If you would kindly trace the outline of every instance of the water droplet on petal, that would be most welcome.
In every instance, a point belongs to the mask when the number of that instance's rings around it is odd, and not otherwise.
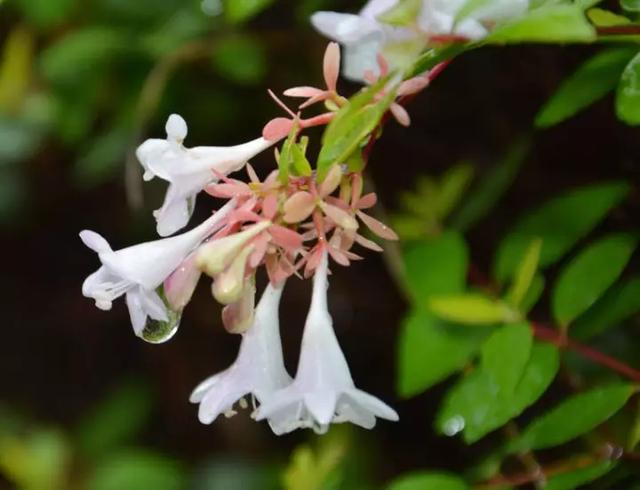
[[[142,338],[149,343],[157,344],[165,342],[172,338],[175,333],[176,333],[181,321],[182,311],[175,311],[169,308],[166,309],[169,321],[159,321],[147,316],[147,321],[142,332]]]

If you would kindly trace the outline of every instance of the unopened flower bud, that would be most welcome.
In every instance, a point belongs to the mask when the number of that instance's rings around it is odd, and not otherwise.
[[[235,258],[229,267],[223,272],[217,275],[212,285],[212,292],[214,297],[219,303],[227,305],[235,302],[239,300],[243,292],[244,284],[244,278],[247,260],[249,256],[253,251],[254,247],[250,245],[242,250]]]
[[[242,294],[239,300],[224,307],[222,311],[222,320],[225,328],[229,333],[236,334],[242,334],[250,327],[254,320],[255,302],[255,276],[251,275],[250,277],[246,278]]]
[[[263,221],[252,226],[241,232],[222,238],[214,240],[202,246],[196,256],[196,263],[199,268],[210,276],[214,277],[222,272],[233,260],[247,243],[250,240],[270,226],[271,222],[267,221]]]

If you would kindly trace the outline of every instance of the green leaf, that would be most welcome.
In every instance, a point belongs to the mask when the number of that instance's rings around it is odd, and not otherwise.
[[[636,125],[640,124],[640,52],[629,62],[622,73],[616,95],[616,110],[618,118],[630,125]]]
[[[422,7],[422,0],[399,0],[394,6],[377,16],[377,19],[381,22],[396,26],[407,26],[413,24],[418,16]]]
[[[428,301],[428,305],[431,311],[439,317],[445,320],[468,325],[488,325],[516,320],[518,316],[510,307],[503,302],[479,293],[467,293],[456,295],[443,295],[431,296]]]
[[[610,11],[598,8],[591,8],[587,13],[588,17],[595,26],[600,27],[606,27],[630,24],[632,22],[628,18],[614,13]]]
[[[364,141],[369,134],[374,131],[382,117],[395,97],[395,91],[388,92],[382,100],[374,101],[375,96],[383,89],[388,81],[388,77],[384,77],[374,84],[356,95],[343,107],[336,114],[325,130],[322,140],[322,147],[318,156],[317,167],[319,179],[322,180],[331,166],[336,163],[343,164],[349,157]]]
[[[432,240],[427,240],[411,245],[404,254],[404,260],[406,280],[409,291],[418,305],[425,304],[428,297],[435,294],[455,294],[463,291],[465,287],[468,264],[468,249],[463,237],[455,232],[447,232]]]
[[[640,0],[620,0],[620,4],[623,9],[627,11],[634,12],[640,12]]]
[[[235,83],[245,85],[254,85],[260,83],[266,75],[268,68],[267,61],[263,45],[258,39],[248,36],[237,36],[218,41],[215,47],[212,60],[215,68],[220,75],[229,80]]]
[[[102,460],[89,479],[86,486],[87,490],[138,490],[143,489],[166,490],[179,490],[185,488],[187,482],[186,473],[179,463],[167,457],[148,450],[138,449],[120,451]]]
[[[543,394],[556,376],[559,366],[559,354],[554,346],[547,344],[534,344],[520,380],[513,393],[509,394],[496,388],[496,384],[489,373],[481,367],[459,381],[449,392],[444,400],[436,421],[436,427],[439,433],[452,436],[463,430],[464,440],[469,444],[475,442],[520,414]]]
[[[41,489],[54,490],[66,490],[67,486],[66,481],[71,459],[71,448],[63,433],[55,429],[37,428],[18,435],[4,434],[0,438],[0,470],[5,478],[15,484],[10,487],[28,490],[37,490]]]
[[[310,163],[306,157],[303,148],[301,144],[294,144],[291,148],[292,163],[292,167],[296,175],[301,176],[310,176],[312,173],[312,168]]]
[[[537,303],[541,297],[544,291],[545,281],[544,277],[540,274],[536,274],[519,308],[522,315],[526,315]]]
[[[600,387],[591,390],[574,396],[566,400],[549,412],[533,421],[523,432],[519,437],[511,442],[508,447],[509,452],[542,449],[563,444],[590,431],[607,420],[623,407],[636,389],[628,384],[613,384],[608,386]]]
[[[470,487],[461,479],[453,475],[444,473],[428,472],[421,472],[411,473],[400,477],[391,483],[386,490],[468,490]]]
[[[518,173],[529,148],[528,142],[520,141],[514,145],[503,159],[480,180],[478,184],[467,193],[461,207],[453,216],[451,222],[452,227],[461,231],[466,231],[485,217],[495,206],[510,187]]]
[[[224,5],[225,15],[228,21],[236,23],[244,22],[249,20],[257,15],[271,5],[275,0],[224,0]]]
[[[606,237],[590,245],[571,261],[561,273],[552,293],[552,309],[554,317],[560,326],[566,326],[595,303],[598,298],[611,286],[620,275],[628,262],[636,246],[636,240],[632,237],[623,233]]]
[[[603,461],[588,467],[552,476],[548,481],[544,488],[546,490],[573,490],[593,481],[610,472],[617,464],[612,461]]]
[[[503,240],[499,246],[494,267],[496,278],[502,282],[511,277],[531,240],[538,238],[543,240],[540,261],[540,268],[553,264],[571,249],[575,243],[589,233],[628,193],[629,185],[623,182],[605,182],[572,190],[549,201],[520,220],[513,229]]]
[[[94,26],[76,30],[69,33],[56,43],[45,49],[41,54],[40,65],[44,77],[54,83],[62,85],[70,85],[85,82],[88,78],[98,76],[100,70],[109,63],[116,53],[128,47],[128,40],[122,32],[109,27],[98,27]]]
[[[586,340],[601,333],[610,328],[616,327],[623,321],[632,315],[640,311],[640,278],[634,278],[627,281],[614,285],[584,314],[577,319],[571,328],[571,335],[577,339]]]
[[[515,307],[518,308],[526,296],[531,286],[537,271],[542,244],[542,240],[538,239],[534,239],[528,247],[516,272],[514,280],[506,296],[507,301]]]
[[[278,167],[278,180],[282,183],[287,183],[289,178],[290,168],[294,162],[294,158],[292,153],[292,149],[296,144],[296,140],[298,132],[298,124],[294,122],[287,138],[283,144],[277,159]]]
[[[544,128],[552,126],[570,117],[604,96],[616,87],[621,74],[624,68],[635,53],[637,49],[625,47],[607,49],[598,53],[583,64],[567,79],[563,83],[553,96],[549,99],[536,116],[535,126]]]
[[[411,313],[403,322],[398,345],[398,376],[397,385],[399,394],[404,397],[409,397],[417,395],[433,385],[441,381],[453,373],[463,368],[478,351],[483,340],[488,333],[484,330],[470,330],[446,323],[423,311]]]
[[[474,170],[472,166],[468,164],[460,164],[452,167],[441,177],[437,191],[436,210],[436,214],[440,220],[444,220],[464,197],[473,178]]]
[[[78,426],[77,435],[78,444],[84,453],[93,457],[103,455],[113,450],[119,446],[130,442],[142,429],[148,420],[152,406],[151,395],[146,384],[139,382],[131,382],[126,384],[119,386],[94,408],[85,415]]]
[[[521,378],[530,356],[533,340],[531,327],[527,323],[508,324],[495,331],[484,344],[481,352],[481,368],[492,380],[499,396],[512,396]]]
[[[76,7],[76,0],[16,0],[13,2],[18,8],[24,17],[30,22],[41,28],[49,28],[61,23],[68,18],[71,12]]]
[[[17,113],[23,103],[31,82],[31,75],[35,40],[33,34],[27,29],[23,27],[15,27],[4,42],[0,64],[0,111],[7,113],[11,112]]]
[[[564,42],[590,42],[596,40],[596,32],[585,16],[582,9],[577,5],[551,5],[532,10],[525,16],[510,23],[496,29],[488,36],[485,42],[490,43],[512,43],[535,42],[549,43]]]

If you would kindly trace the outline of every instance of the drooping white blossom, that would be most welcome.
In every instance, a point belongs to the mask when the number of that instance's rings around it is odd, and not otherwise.
[[[252,158],[271,146],[274,142],[261,137],[244,144],[227,147],[204,146],[189,148],[184,147],[183,142],[187,134],[187,125],[183,118],[173,113],[168,119],[166,125],[167,139],[148,139],[137,148],[136,155],[144,170],[144,180],[150,180],[156,176],[170,183],[168,187],[162,207],[154,212],[157,223],[157,231],[160,236],[168,236],[185,227],[191,216],[197,195],[207,184],[218,181],[218,175],[225,175],[240,170]]]
[[[458,36],[472,40],[478,40],[486,37],[492,26],[523,15],[528,10],[529,0],[488,0],[458,20],[458,15],[469,0],[423,0],[414,28],[394,27],[379,20],[379,16],[397,5],[398,0],[370,0],[358,15],[323,11],[312,14],[311,21],[315,28],[327,37],[344,45],[344,76],[355,81],[364,81],[366,72],[371,72],[375,77],[380,74],[377,55],[385,55],[385,48],[394,44],[436,36]],[[391,69],[399,68],[392,59],[386,58]]]
[[[376,55],[382,52],[385,45],[410,39],[415,35],[407,29],[393,27],[378,21],[377,17],[395,4],[398,0],[371,0],[357,15],[325,11],[317,12],[312,15],[311,22],[317,30],[327,37],[343,45],[343,63],[342,74],[348,79],[359,82],[364,82],[367,71],[376,75],[380,74]]]
[[[273,393],[289,384],[291,379],[284,366],[279,327],[278,310],[284,284],[276,286],[268,284],[256,308],[253,322],[247,331],[243,333],[239,352],[236,361],[227,369],[208,378],[195,388],[190,398],[191,403],[199,403],[198,419],[205,424],[210,424],[221,414],[233,415],[233,405],[247,396],[251,396],[259,403],[266,403]],[[289,419],[278,415],[269,418],[269,422],[275,434],[284,432],[284,425]]]
[[[156,290],[171,273],[183,262],[186,257],[221,226],[225,218],[235,208],[235,201],[231,200],[222,208],[198,226],[187,232],[176,236],[143,243],[114,251],[103,237],[95,232],[88,230],[80,231],[80,237],[86,246],[97,252],[102,266],[85,280],[82,287],[83,296],[94,299],[97,307],[104,310],[110,310],[114,300],[125,294],[133,328],[136,335],[141,336],[148,317],[160,321],[168,321],[168,316],[166,307]]]
[[[379,399],[357,388],[354,383],[346,360],[335,335],[327,304],[327,290],[328,258],[325,250],[313,280],[313,291],[311,304],[305,324],[298,367],[295,379],[290,385],[275,393],[258,408],[257,420],[278,417],[286,432],[302,427],[312,427],[318,434],[326,431],[330,423],[350,422],[368,429],[374,427],[377,417],[395,421],[399,419],[397,413]]]

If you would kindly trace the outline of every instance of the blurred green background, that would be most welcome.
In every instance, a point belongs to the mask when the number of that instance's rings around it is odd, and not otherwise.
[[[424,467],[460,471],[492,445],[491,438],[469,449],[456,440],[434,435],[432,424],[443,386],[405,402],[395,394],[395,342],[406,305],[378,255],[334,274],[330,299],[337,331],[357,383],[395,406],[402,417],[398,424],[381,423],[371,432],[341,426],[320,440],[305,431],[278,438],[243,414],[202,427],[187,396],[201,379],[227,366],[235,357],[239,339],[225,333],[206,285],[202,283],[184,315],[180,332],[168,345],[148,346],[133,336],[123,301],[107,315],[80,294],[81,283],[97,266],[96,257],[82,245],[76,233],[85,228],[97,230],[117,248],[155,237],[151,211],[160,206],[165,186],[156,182],[144,185],[133,151],[145,137],[162,137],[166,116],[178,112],[189,122],[188,146],[236,144],[257,137],[264,123],[281,112],[265,94],[268,87],[279,93],[290,86],[320,84],[322,55],[326,41],[313,31],[307,19],[315,9],[355,11],[363,2],[328,0],[0,0],[0,241],[3,253],[1,292],[3,338],[0,349],[0,488],[117,490],[140,489],[360,489],[377,488],[403,471]],[[572,120],[549,131],[532,133],[532,118],[560,81],[595,49],[583,46],[486,49],[460,57],[410,108],[414,125],[406,129],[390,124],[372,157],[370,177],[388,210],[399,209],[420,175],[439,175],[461,161],[470,161],[477,174],[482,176],[520,142],[528,141],[526,155],[505,197],[469,235],[474,260],[487,269],[497,240],[518,214],[564,188],[610,179],[640,180],[638,132],[616,121],[608,98]],[[287,288],[281,312],[286,363],[293,373],[310,289],[306,285]],[[605,227],[630,227],[640,214],[640,200],[636,191]],[[437,233],[438,227],[423,216],[418,223],[403,215],[395,220],[406,236]],[[253,163],[262,175],[274,167],[272,156],[264,153]],[[201,197],[196,214],[204,217],[214,202]],[[346,94],[357,88],[342,81]]]

